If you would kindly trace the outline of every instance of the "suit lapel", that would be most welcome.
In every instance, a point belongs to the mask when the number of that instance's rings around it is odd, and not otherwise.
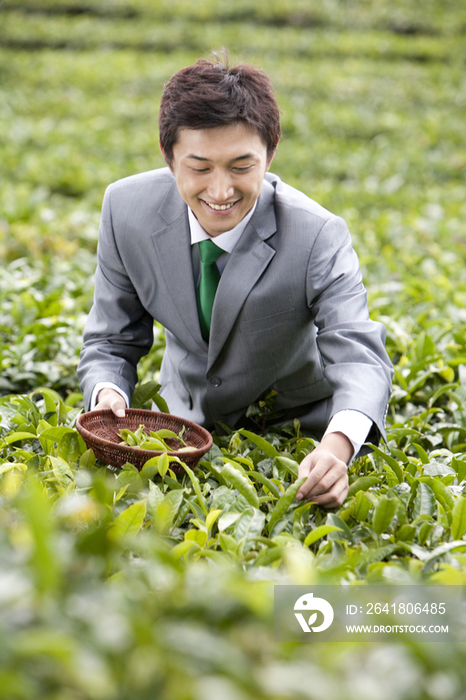
[[[233,251],[223,272],[217,291],[213,309],[210,340],[209,345],[203,340],[199,324],[192,264],[190,232],[186,205],[181,198],[175,180],[160,204],[159,213],[165,224],[151,234],[161,273],[176,313],[170,316],[170,330],[183,339],[192,351],[208,353],[208,368],[215,361],[226,341],[246,298],[265,270],[275,254],[275,250],[265,240],[276,232],[276,223],[273,203],[274,187],[265,180],[254,214]],[[186,331],[193,343],[188,345]]]
[[[161,273],[164,277],[166,288],[176,311],[176,316],[172,314],[170,318],[170,329],[186,342],[186,330],[194,343],[196,347],[191,349],[197,351],[201,349],[206,353],[207,345],[202,337],[199,324],[192,264],[191,245],[187,208],[180,196],[175,182],[161,203],[159,213],[168,225],[160,228],[152,234],[152,238]]]
[[[277,231],[273,203],[274,188],[265,181],[255,212],[230,256],[221,277],[214,302],[208,356],[208,369],[214,363],[226,341],[240,311],[247,297],[265,270],[275,254],[275,250],[264,241]]]

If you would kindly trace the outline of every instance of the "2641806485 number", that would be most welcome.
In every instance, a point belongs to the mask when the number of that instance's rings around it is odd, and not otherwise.
[[[430,614],[434,615],[439,614],[443,614],[446,612],[445,603],[410,603],[395,602],[393,603],[366,603],[366,614],[381,614],[385,613],[400,614],[406,614],[410,615],[415,614]]]

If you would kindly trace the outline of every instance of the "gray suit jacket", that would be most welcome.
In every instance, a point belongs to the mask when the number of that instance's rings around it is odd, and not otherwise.
[[[83,347],[78,371],[87,408],[93,388],[98,381],[112,381],[130,396],[137,380],[137,361],[150,350],[154,318],[166,328],[166,347],[161,372],[162,393],[172,413],[211,428],[216,420],[234,426],[252,402],[271,389],[277,390],[276,409],[293,410],[302,420],[303,426],[322,433],[332,415],[342,409],[357,409],[371,418],[383,436],[384,418],[391,387],[392,367],[384,348],[385,327],[369,319],[365,292],[358,263],[345,222],[269,172],[266,176],[256,210],[225,266],[215,298],[209,345],[203,340],[198,321],[187,211],[171,172],[165,168],[129,177],[112,184],[105,193],[100,227],[94,303],[85,328]]]

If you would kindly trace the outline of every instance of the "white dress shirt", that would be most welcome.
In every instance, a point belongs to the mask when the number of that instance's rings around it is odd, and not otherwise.
[[[249,213],[241,220],[237,226],[229,231],[220,234],[214,237],[208,235],[202,227],[190,208],[188,208],[188,214],[191,237],[192,252],[193,256],[194,277],[197,285],[199,283],[200,271],[201,270],[199,248],[196,244],[204,240],[211,239],[220,248],[226,252],[218,257],[216,263],[221,275],[231,253],[245,229],[254,212],[256,207],[257,202]]]
[[[336,413],[330,421],[324,435],[337,432],[343,433],[352,443],[354,450],[351,461],[363,445],[372,426],[372,420],[362,413],[356,410],[343,410]],[[218,258],[216,262],[221,275],[228,260],[229,255],[233,250],[254,212],[256,204],[252,209],[240,222],[236,227],[231,230],[215,236],[214,243],[224,251]],[[201,268],[199,250],[196,244],[203,240],[211,238],[201,226],[190,208],[188,208],[188,213],[194,274],[195,281],[199,282]],[[107,382],[99,382],[94,388],[91,401],[91,409],[95,408],[98,392],[104,388],[111,388],[118,392],[125,400],[127,406],[129,406],[128,396],[115,384]]]

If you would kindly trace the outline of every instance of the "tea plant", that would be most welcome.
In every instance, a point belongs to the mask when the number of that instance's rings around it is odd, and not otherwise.
[[[460,698],[466,683],[463,646],[443,644],[283,645],[273,642],[273,584],[466,583],[466,362],[465,171],[464,8],[452,1],[357,1],[185,2],[43,0],[0,4],[0,253],[3,261],[0,298],[0,697],[11,699],[98,700],[135,698],[263,700],[364,698],[423,700]],[[350,493],[341,508],[329,512],[296,500],[298,462],[316,443],[295,424],[263,433],[259,420],[268,403],[251,407],[250,416],[259,426],[255,432],[225,428],[196,467],[175,473],[165,453],[139,471],[130,464],[117,471],[97,461],[74,428],[83,403],[75,375],[83,325],[91,303],[99,212],[104,189],[114,179],[165,165],[158,151],[157,108],[163,84],[174,71],[224,45],[235,58],[263,67],[271,76],[282,111],[283,135],[272,170],[348,221],[367,286],[371,315],[387,327],[387,348],[396,369],[387,421],[387,441],[350,465]],[[141,383],[134,398],[143,407],[151,399],[163,355],[164,331],[156,324],[154,349],[140,362]]]

